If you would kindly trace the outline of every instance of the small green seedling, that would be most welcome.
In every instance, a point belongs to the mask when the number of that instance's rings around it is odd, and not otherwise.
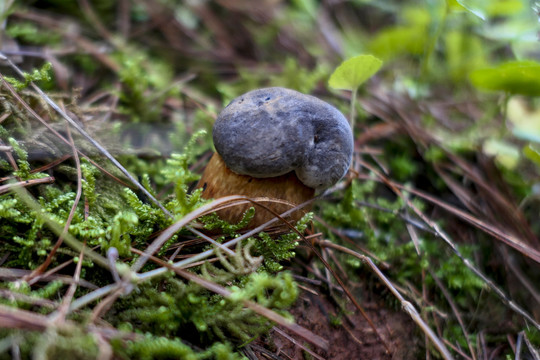
[[[335,89],[348,90],[352,91],[351,103],[350,122],[351,127],[354,132],[354,125],[355,121],[354,112],[354,104],[359,86],[376,73],[382,65],[382,61],[379,59],[371,55],[359,55],[345,60],[331,75],[328,83],[330,87]]]

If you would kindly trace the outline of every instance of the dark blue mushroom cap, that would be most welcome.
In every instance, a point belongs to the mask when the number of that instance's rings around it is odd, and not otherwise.
[[[306,186],[319,190],[332,186],[346,174],[351,163],[353,150],[353,136],[348,122],[341,112],[329,104],[315,97],[284,88],[274,87],[251,91],[234,99],[220,114],[214,125],[213,132],[213,139],[216,150],[230,169],[239,174],[260,178],[276,177],[295,170],[297,176]]]

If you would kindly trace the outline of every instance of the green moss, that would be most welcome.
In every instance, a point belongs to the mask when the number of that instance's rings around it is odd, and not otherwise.
[[[42,333],[31,331],[7,331],[0,328],[0,338],[6,339],[10,338],[18,345],[20,353],[22,359],[71,359],[92,360],[96,359],[99,353],[99,349],[96,336],[92,334],[86,333],[75,327],[70,327],[67,329],[59,329],[55,330],[52,328]],[[8,359],[7,354],[0,353],[0,359]]]
[[[255,214],[255,207],[250,207],[243,215],[241,220],[236,224],[231,224],[223,220],[215,213],[207,215],[200,219],[203,223],[206,230],[219,230],[219,232],[229,236],[233,235],[242,229],[246,227],[253,218]]]
[[[123,46],[119,52],[115,53],[113,57],[120,66],[118,73],[119,78],[122,84],[122,88],[119,94],[121,103],[119,110],[124,113],[130,116],[131,123],[145,122],[147,123],[160,122],[161,114],[164,102],[167,98],[178,93],[178,88],[171,84],[171,79],[173,75],[171,66],[157,57],[151,57],[145,52],[138,48],[127,46]]]
[[[54,44],[59,42],[61,38],[59,34],[54,32],[45,30],[37,27],[35,23],[27,22],[21,22],[10,25],[6,30],[6,32],[11,38],[19,39],[24,42],[34,44]]]
[[[198,269],[205,278],[230,288],[234,295],[230,300],[214,294],[194,283],[188,283],[171,276],[141,284],[128,296],[116,302],[110,312],[109,323],[139,333],[150,334],[141,341],[129,343],[125,349],[117,351],[127,357],[153,358],[236,359],[243,358],[233,348],[249,342],[267,331],[273,325],[266,319],[244,308],[242,300],[249,300],[283,313],[299,295],[290,274],[267,275],[262,269],[276,271],[281,268],[280,262],[293,256],[298,234],[292,233],[273,240],[266,234],[260,234],[260,240],[248,239],[237,245],[236,257],[230,258],[218,252],[221,262],[216,265],[205,264]],[[173,222],[156,207],[144,201],[132,190],[115,183],[83,158],[81,162],[82,178],[82,198],[76,209],[69,228],[70,234],[103,254],[111,247],[116,247],[121,257],[132,257],[131,247],[146,248],[152,235]],[[7,242],[3,249],[12,253],[4,265],[31,269],[42,263],[51,250],[58,237],[45,226],[44,217],[27,208],[15,193],[0,196],[0,226]],[[151,193],[156,194],[156,190],[171,189],[163,204],[179,219],[207,202],[200,197],[200,191],[188,192],[189,185],[199,177],[189,169],[197,153],[197,139],[206,134],[200,131],[192,137],[181,154],[172,154],[169,160],[139,169],[152,171],[152,176],[143,171],[142,182]],[[95,344],[92,338],[82,333],[74,335],[71,343],[67,335],[51,331],[24,338],[25,344],[33,344],[52,356],[68,354],[82,358],[94,356]],[[37,188],[36,195],[42,212],[60,226],[64,226],[74,204],[76,195],[73,182],[70,186],[43,185]],[[31,309],[33,299],[47,299],[62,296],[64,284],[54,281],[37,290],[24,283],[5,283],[2,287],[30,297],[7,304],[21,308]],[[81,277],[97,285],[109,283],[111,274],[86,259],[82,265]],[[31,173],[32,167],[23,146],[18,141],[11,139],[20,170],[16,173],[24,179],[40,175]],[[240,224],[230,225],[210,215],[206,220],[210,227],[223,229],[226,235],[233,237],[253,217],[253,210],[249,210]],[[58,249],[51,266],[70,260],[79,263],[78,252],[63,246]],[[160,256],[166,256],[168,250],[179,238],[175,234],[159,251]],[[297,224],[299,231],[303,231],[311,218],[311,214]],[[203,350],[197,351],[179,339],[185,339],[187,333],[189,342],[197,345]],[[64,164],[63,172],[75,177],[73,169]],[[258,273],[252,273],[262,264],[259,255],[265,255],[264,266]]]
[[[386,275],[399,284],[422,284],[435,294],[440,291],[429,270],[448,288],[454,301],[464,307],[474,303],[484,288],[484,283],[464,265],[460,259],[438,238],[427,232],[418,231],[417,247],[411,240],[404,220],[398,216],[405,211],[403,201],[399,198],[383,198],[376,190],[375,183],[353,181],[351,187],[345,191],[343,199],[337,204],[326,204],[322,210],[324,219],[334,227],[351,230],[349,235],[364,243],[367,248],[377,259],[393,265]],[[357,277],[359,267],[364,267],[363,263],[346,256],[343,262],[351,268],[350,277]],[[465,257],[470,258],[475,248],[470,245],[458,245],[458,249]],[[447,339],[453,339],[461,343],[464,339],[461,331],[447,332]],[[425,208],[425,204],[414,198],[413,203],[420,209]],[[341,240],[330,233],[329,236],[339,244]],[[449,321],[447,326],[456,326],[459,330],[459,324]],[[438,306],[446,308],[448,304],[443,300]],[[390,297],[389,302],[395,302]]]
[[[22,81],[15,78],[9,77],[5,77],[5,80],[11,84],[18,91],[22,90],[29,86],[31,82],[40,82],[40,85],[45,85],[51,81],[51,74],[52,64],[47,62],[39,69],[34,69],[32,73],[24,73]]]
[[[28,161],[28,154],[24,146],[19,142],[13,138],[10,137],[8,140],[14,151],[17,157],[17,162],[18,170],[13,172],[13,175],[22,180],[22,181],[42,178],[48,175],[41,173],[31,173],[31,166]]]
[[[266,332],[272,325],[268,320],[245,309],[241,300],[250,300],[281,312],[292,304],[297,296],[296,286],[289,274],[267,275],[263,272],[253,273],[261,263],[257,255],[265,255],[265,269],[276,271],[280,268],[279,262],[293,256],[298,236],[292,233],[272,241],[265,233],[260,235],[261,241],[249,239],[237,246],[237,258],[227,258],[220,252],[221,262],[218,266],[206,264],[198,269],[207,279],[230,287],[234,294],[232,300],[228,300],[196,285],[171,276],[141,284],[131,295],[115,303],[109,321],[114,325],[131,328],[134,332],[152,334],[143,341],[131,343],[123,353],[128,357],[157,358],[192,357],[196,359],[216,358],[233,359],[241,358],[229,343],[244,344]],[[69,228],[72,235],[103,254],[109,247],[115,247],[123,258],[131,256],[130,247],[146,248],[151,235],[173,222],[154,206],[141,200],[134,191],[122,187],[106,177],[87,161],[81,160],[83,197],[77,207]],[[3,249],[13,253],[3,265],[31,269],[42,263],[58,238],[44,224],[44,218],[28,208],[13,194],[5,194],[0,199],[0,226],[7,242]],[[188,143],[183,154],[175,154],[167,161],[161,163],[161,177],[156,184],[149,175],[143,175],[143,183],[155,195],[154,185],[160,188],[175,184],[165,204],[178,219],[205,203],[200,197],[199,190],[188,194],[188,185],[199,177],[188,169],[195,156],[196,139],[205,133],[200,132]],[[63,227],[76,200],[74,189],[67,187],[62,189],[54,185],[40,186],[38,200],[42,212]],[[43,347],[51,355],[75,354],[95,346],[84,333],[70,343],[65,334],[51,333],[25,338],[26,343]],[[25,283],[3,284],[4,288],[38,299],[54,298],[62,295],[63,283],[52,282],[36,291]],[[98,285],[108,283],[111,274],[85,259],[81,273],[84,279]],[[12,141],[20,166],[19,175],[29,177],[31,170],[24,148],[16,141]],[[210,216],[208,223],[216,228],[227,229],[226,233],[232,236],[253,216],[249,210],[246,218],[238,225],[230,225]],[[51,266],[72,259],[76,264],[79,260],[77,252],[63,246],[58,250]],[[190,333],[189,341],[204,349],[199,353],[178,339]],[[169,247],[177,241],[178,236],[173,236],[160,250],[160,255],[165,255]],[[297,225],[300,232],[306,228],[311,216],[307,216]],[[31,303],[21,300],[9,305],[28,309]],[[89,350],[82,358],[94,353]]]
[[[254,241],[254,245],[257,255],[262,255],[264,260],[264,269],[272,273],[283,269],[282,262],[293,258],[296,254],[294,250],[298,244],[299,237],[297,233],[292,232],[272,238],[267,234],[263,232],[258,234],[258,239]],[[313,213],[308,213],[300,220],[299,220],[295,226],[300,233],[304,232],[308,225],[313,220]]]
[[[107,235],[108,244],[104,248],[105,250],[111,247],[115,247],[117,249],[120,256],[126,256],[130,255],[131,241],[131,236],[132,232],[138,224],[138,217],[132,212],[120,212],[113,218],[112,223],[107,229]]]
[[[231,341],[239,343],[247,343],[273,326],[264,318],[245,308],[241,300],[251,300],[271,309],[280,310],[288,308],[296,299],[298,291],[289,273],[281,273],[273,277],[263,273],[255,273],[248,275],[239,282],[211,265],[205,265],[212,267],[203,272],[208,280],[220,283],[231,280],[237,284],[230,287],[234,294],[230,300],[214,294],[192,282],[186,283],[169,275],[163,279],[146,283],[136,289],[133,294],[117,303],[109,321],[117,325],[130,323],[140,331],[170,337],[181,336],[188,341],[204,346],[217,341]]]
[[[157,337],[147,334],[144,338],[137,341],[133,341],[123,344],[121,348],[118,346],[116,350],[125,354],[127,358],[135,358],[143,360],[166,359],[201,360],[207,359],[224,360],[240,360],[246,358],[233,352],[232,346],[227,343],[216,343],[206,350],[201,352],[194,351],[179,338],[169,339],[161,337]]]

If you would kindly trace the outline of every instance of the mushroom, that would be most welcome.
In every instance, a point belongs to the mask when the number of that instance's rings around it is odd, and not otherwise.
[[[211,158],[197,186],[203,189],[203,198],[217,198],[229,195],[245,195],[251,198],[260,197],[283,200],[288,203],[269,202],[265,204],[278,213],[282,213],[294,206],[313,198],[315,194],[333,185],[345,175],[351,163],[353,150],[353,136],[347,120],[335,107],[315,97],[292,90],[278,87],[274,87],[251,91],[234,99],[219,115],[213,127],[213,140],[217,152]],[[218,212],[220,217],[230,222],[238,222],[244,213],[252,204],[227,208]],[[252,228],[269,220],[275,216],[259,207],[248,227]],[[291,214],[290,220],[296,221],[304,214],[301,210]]]

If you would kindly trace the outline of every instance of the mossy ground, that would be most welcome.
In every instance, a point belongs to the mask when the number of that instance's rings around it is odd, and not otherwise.
[[[5,20],[1,50],[27,75],[21,76],[4,61],[0,70],[0,358],[154,359],[329,358],[449,358],[441,347],[455,358],[526,358],[540,347],[538,180],[540,176],[540,121],[535,62],[505,62],[535,58],[537,17],[528,1],[498,0],[465,8],[457,1],[292,1],[184,2],[163,0],[125,1],[46,1],[7,2],[0,10]],[[245,237],[228,254],[191,229],[213,228],[213,239],[221,244],[241,235],[241,226],[226,224],[200,209],[209,204],[193,186],[212,152],[211,127],[218,112],[231,99],[247,91],[264,86],[282,86],[313,94],[356,116],[355,156],[350,173],[335,189],[314,203],[313,216],[297,226],[304,235],[266,232]],[[344,58],[368,53],[383,59],[383,68],[351,97],[350,92],[331,90],[326,81]],[[138,188],[46,102],[31,82],[47,93],[55,104],[111,153],[145,189]],[[136,263],[156,240],[161,244],[142,268]],[[419,315],[404,312],[410,302]],[[179,262],[181,270],[172,271],[169,264]],[[287,325],[287,318],[296,321],[302,328]],[[362,255],[374,260],[379,272]],[[165,211],[151,200],[156,197]]]

